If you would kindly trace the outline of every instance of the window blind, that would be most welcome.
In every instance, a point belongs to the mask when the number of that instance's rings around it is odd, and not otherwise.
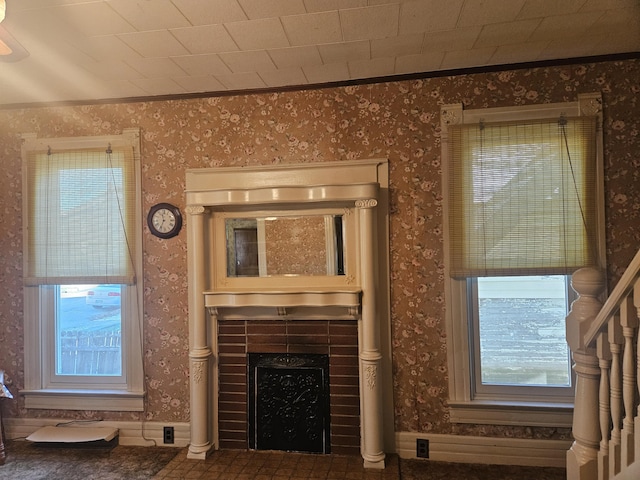
[[[597,265],[596,202],[596,117],[578,117],[543,120],[455,125],[449,128],[449,173],[448,178],[450,275],[457,278],[510,275],[569,274],[579,268]]]
[[[59,152],[32,151],[27,154],[27,243],[25,265],[25,283],[29,285],[58,284],[135,284],[134,262],[135,190],[135,175],[133,147],[102,149],[84,149]]]

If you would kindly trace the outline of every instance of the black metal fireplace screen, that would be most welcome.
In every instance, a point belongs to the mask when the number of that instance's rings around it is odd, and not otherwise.
[[[249,393],[248,403],[249,415],[249,448],[259,450],[276,450],[319,453],[330,453],[329,370],[329,362],[328,355],[316,354],[278,354],[254,353],[248,355]]]

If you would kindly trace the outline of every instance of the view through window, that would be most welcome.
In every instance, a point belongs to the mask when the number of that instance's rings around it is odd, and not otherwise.
[[[77,375],[118,376],[122,374],[122,355],[121,334],[122,330],[121,309],[122,285],[105,285],[62,285],[58,287],[58,306],[56,318],[56,336],[55,369],[56,375]]]
[[[478,314],[476,342],[479,346],[480,381],[482,385],[543,386],[559,386],[566,387],[571,385],[570,358],[565,335],[565,318],[568,312],[568,277],[563,275],[542,276],[488,277],[477,278],[477,292]]]

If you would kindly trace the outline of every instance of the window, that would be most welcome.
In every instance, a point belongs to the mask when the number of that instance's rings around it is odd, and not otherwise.
[[[573,384],[570,356],[565,337],[565,318],[575,297],[570,285],[570,275],[579,268],[589,266],[604,267],[602,164],[599,118],[586,108],[599,100],[599,96],[583,96],[579,102],[537,106],[465,111],[459,106],[443,106],[443,166],[447,322],[451,421],[475,423],[570,426],[573,397]]]
[[[131,129],[118,136],[38,139],[25,134],[23,148],[23,192],[25,315],[25,403],[26,408],[114,410],[143,410],[142,344],[142,294],[137,273],[141,271],[140,153],[139,130]]]

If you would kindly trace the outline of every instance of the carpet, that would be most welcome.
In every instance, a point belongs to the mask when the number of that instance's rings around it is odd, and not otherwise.
[[[0,479],[25,480],[149,480],[174,458],[182,450],[178,448],[126,446],[100,447],[43,447],[24,441],[8,441],[6,445],[7,456],[6,463],[0,467]]]

